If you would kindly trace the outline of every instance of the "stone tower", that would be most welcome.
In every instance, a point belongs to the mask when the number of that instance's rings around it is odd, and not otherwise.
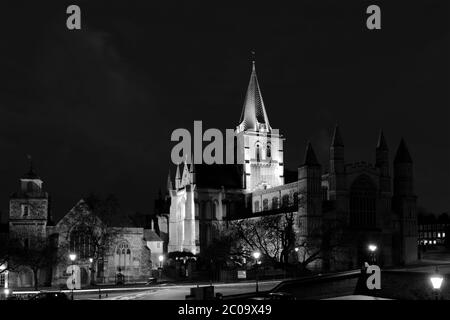
[[[399,233],[399,246],[398,251],[401,264],[407,264],[416,261],[418,257],[417,230],[417,219],[416,202],[417,198],[414,193],[413,182],[413,162],[408,149],[404,140],[402,139],[396,153],[394,161],[394,189],[392,203],[392,208],[396,215],[397,230]]]
[[[330,149],[329,172],[329,200],[334,200],[336,204],[336,212],[337,218],[343,222],[348,221],[349,217],[344,213],[348,212],[348,195],[346,183],[346,178],[344,154],[344,144],[339,127],[336,124],[331,143]]]
[[[255,190],[284,185],[283,137],[279,133],[278,129],[272,129],[269,123],[256,73],[255,62],[253,60],[252,70],[241,116],[240,122],[235,131],[237,139],[241,144],[237,150],[238,159],[244,159],[243,182],[245,191],[250,192]]]
[[[299,190],[298,197],[298,242],[301,243],[306,242],[310,246],[319,248],[321,244],[322,216],[322,203],[321,180],[322,170],[311,144],[308,143],[303,164],[298,169],[298,186]],[[316,260],[314,267],[320,269],[321,260]]]
[[[20,180],[20,189],[10,197],[9,222],[10,237],[21,241],[24,247],[32,247],[35,245],[43,243],[47,237],[46,230],[47,225],[50,219],[49,210],[49,198],[47,193],[43,189],[43,182],[35,172],[32,164],[30,160],[30,167],[28,173],[23,176]]]
[[[392,182],[390,174],[389,151],[387,143],[382,130],[380,132],[375,152],[376,153],[375,166],[377,169],[379,174],[378,178],[379,182],[379,196],[377,200],[377,208],[376,226],[382,230],[381,239],[383,245],[383,249],[381,252],[382,260],[385,265],[391,265],[393,262],[392,237],[392,200],[392,190],[391,186]]]

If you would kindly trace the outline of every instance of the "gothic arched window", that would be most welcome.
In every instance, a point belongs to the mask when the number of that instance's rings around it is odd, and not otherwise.
[[[264,199],[263,202],[263,211],[265,211],[269,210],[269,204],[268,206],[269,201],[268,199]]]
[[[282,207],[288,207],[289,205],[289,196],[290,195],[287,194],[283,195],[282,200]]]
[[[271,145],[272,144],[268,143],[266,149],[266,156],[269,160],[271,157]]]
[[[351,186],[350,191],[350,221],[353,226],[360,227],[375,227],[376,223],[376,187],[370,177],[366,175],[361,175],[355,180]]]
[[[131,265],[131,251],[127,242],[126,243],[125,241],[120,243],[117,247],[115,251],[114,259],[114,263],[117,270],[121,270],[122,271],[124,270]]]
[[[299,196],[298,192],[295,192],[293,195],[293,201],[295,206],[298,206],[299,202],[299,197],[297,196]]]
[[[272,200],[272,209],[278,209],[279,205],[279,202],[278,197],[273,197]]]
[[[79,226],[74,228],[70,234],[70,238],[69,245],[70,252],[77,254],[77,259],[85,259],[89,258],[93,256],[94,250],[92,241],[91,236],[86,228],[82,226]]]
[[[254,212],[259,212],[260,210],[260,205],[259,201],[255,201],[254,204]]]
[[[261,147],[259,143],[257,143],[255,149],[256,155],[255,153],[256,161],[259,162],[261,161]]]

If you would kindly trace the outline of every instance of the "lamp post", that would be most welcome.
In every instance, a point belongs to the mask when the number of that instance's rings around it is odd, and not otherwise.
[[[74,270],[74,262],[76,259],[76,255],[75,253],[71,253],[70,255],[69,253],[69,258],[70,258],[72,266],[72,286],[71,295],[71,299],[74,300],[74,289],[75,285]]]
[[[255,277],[256,283],[256,293],[260,292],[259,291],[258,276],[258,267],[260,255],[261,255],[260,252],[256,251],[254,253],[253,251],[253,256],[256,262],[256,273]]]
[[[375,264],[376,262],[376,254],[377,246],[373,244],[369,244],[368,247],[368,249],[370,253],[370,262],[371,264]]]
[[[92,258],[93,257],[89,258],[90,266],[89,268],[90,272],[90,284],[93,285],[95,284],[95,278],[94,273],[95,275],[94,263],[93,265],[94,259]]]
[[[432,285],[435,297],[435,300],[439,300],[439,296],[441,287],[443,282],[443,276],[439,274],[439,271],[437,266],[436,269],[435,274],[434,274],[430,276],[430,280]]]
[[[159,255],[158,259],[159,261],[159,277],[161,280],[162,276],[162,268],[164,257],[163,255]]]

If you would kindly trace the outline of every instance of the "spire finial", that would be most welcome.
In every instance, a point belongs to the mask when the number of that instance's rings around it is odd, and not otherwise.
[[[34,171],[32,157],[30,154],[27,154],[27,158],[29,163],[29,173],[33,173]]]
[[[256,55],[256,54],[255,50],[253,50],[251,51],[252,57],[252,70],[255,71]]]

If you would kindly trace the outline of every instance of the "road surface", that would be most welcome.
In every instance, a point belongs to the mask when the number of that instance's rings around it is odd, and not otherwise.
[[[108,297],[106,297],[106,293],[102,293],[102,300],[185,300],[186,295],[190,295],[190,288],[197,285],[189,284],[191,285],[176,285],[160,286],[146,289],[142,289],[130,292],[108,292]],[[219,292],[225,295],[230,295],[255,292],[256,287],[255,282],[249,282],[245,283],[214,284],[214,294]],[[88,293],[84,294],[75,294],[75,300],[98,300],[99,298],[98,293]],[[276,286],[280,281],[276,280],[274,281],[264,281],[259,283],[259,290],[264,291],[269,290]]]

